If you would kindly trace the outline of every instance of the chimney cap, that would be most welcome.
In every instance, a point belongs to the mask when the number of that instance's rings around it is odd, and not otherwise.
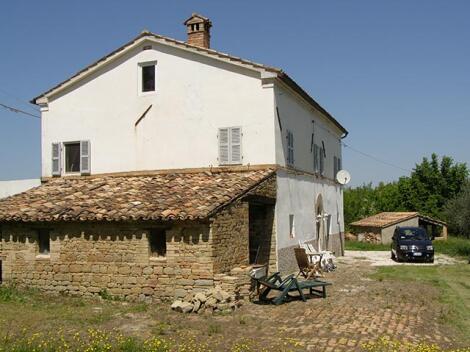
[[[192,13],[192,15],[186,20],[185,20],[183,24],[186,25],[194,23],[205,23],[209,25],[210,26],[212,26],[212,23],[209,18],[208,18],[197,13]]]

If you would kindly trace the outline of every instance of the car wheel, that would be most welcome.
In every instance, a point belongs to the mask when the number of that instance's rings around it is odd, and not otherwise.
[[[392,250],[391,252],[391,258],[392,260],[396,260],[396,257],[394,253],[393,252]]]
[[[434,256],[432,259],[431,257],[428,261],[428,263],[434,263]]]

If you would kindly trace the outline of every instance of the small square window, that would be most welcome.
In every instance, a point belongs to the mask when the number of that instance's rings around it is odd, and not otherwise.
[[[78,142],[76,143],[66,143],[64,144],[65,148],[65,171],[68,173],[76,173],[80,172],[80,143]]]
[[[46,229],[41,229],[39,230],[38,231],[38,248],[39,254],[44,255],[49,255],[50,253],[50,231]]]
[[[155,91],[155,65],[144,65],[146,66],[142,66],[142,92],[151,92]]]
[[[166,231],[162,229],[152,229],[149,234],[149,240],[150,256],[153,257],[165,257],[166,255]]]

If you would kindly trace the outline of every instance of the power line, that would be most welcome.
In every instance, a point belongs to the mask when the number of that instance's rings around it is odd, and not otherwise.
[[[0,103],[0,106],[7,110],[11,111],[11,112],[23,114],[33,117],[37,118],[41,118],[40,116],[32,114],[23,110]]]
[[[27,102],[24,100],[8,92],[1,88],[0,89],[0,93],[1,91],[4,95],[14,99],[19,103],[28,108],[35,111],[39,111],[38,110],[37,108],[32,106],[31,103]]]
[[[369,154],[363,152],[352,147],[344,142],[342,142],[343,146],[350,149],[355,152],[360,154],[364,156],[372,159],[383,164],[408,172],[412,172],[412,170],[404,168],[394,164],[380,159],[376,157]]]

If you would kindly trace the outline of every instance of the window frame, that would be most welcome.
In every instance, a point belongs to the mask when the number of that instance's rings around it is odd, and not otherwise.
[[[51,230],[49,229],[42,228],[40,229],[36,229],[37,239],[37,257],[40,258],[46,258],[50,257],[51,251]],[[45,251],[43,247],[45,241],[44,240],[43,236],[47,236],[47,241],[46,239],[47,244],[47,248]]]
[[[157,92],[157,60],[152,60],[154,61],[147,61],[139,62],[137,66],[138,66],[138,74],[137,85],[138,95],[142,96],[155,95]],[[144,91],[143,88],[143,67],[147,67],[149,66],[154,66],[154,90],[150,91]]]
[[[163,228],[153,228],[148,230],[148,234],[147,236],[148,240],[149,256],[150,259],[166,259],[167,255],[167,246],[166,233],[167,229]],[[154,242],[155,237],[159,239],[159,241]],[[162,245],[163,243],[163,248],[156,248]]]
[[[63,155],[62,156],[62,166],[63,174],[66,175],[80,175],[81,173],[81,141],[69,141],[65,142],[62,142],[62,146],[61,150]],[[78,144],[79,148],[79,162],[78,167],[79,171],[67,171],[67,145],[71,145],[74,144]]]

